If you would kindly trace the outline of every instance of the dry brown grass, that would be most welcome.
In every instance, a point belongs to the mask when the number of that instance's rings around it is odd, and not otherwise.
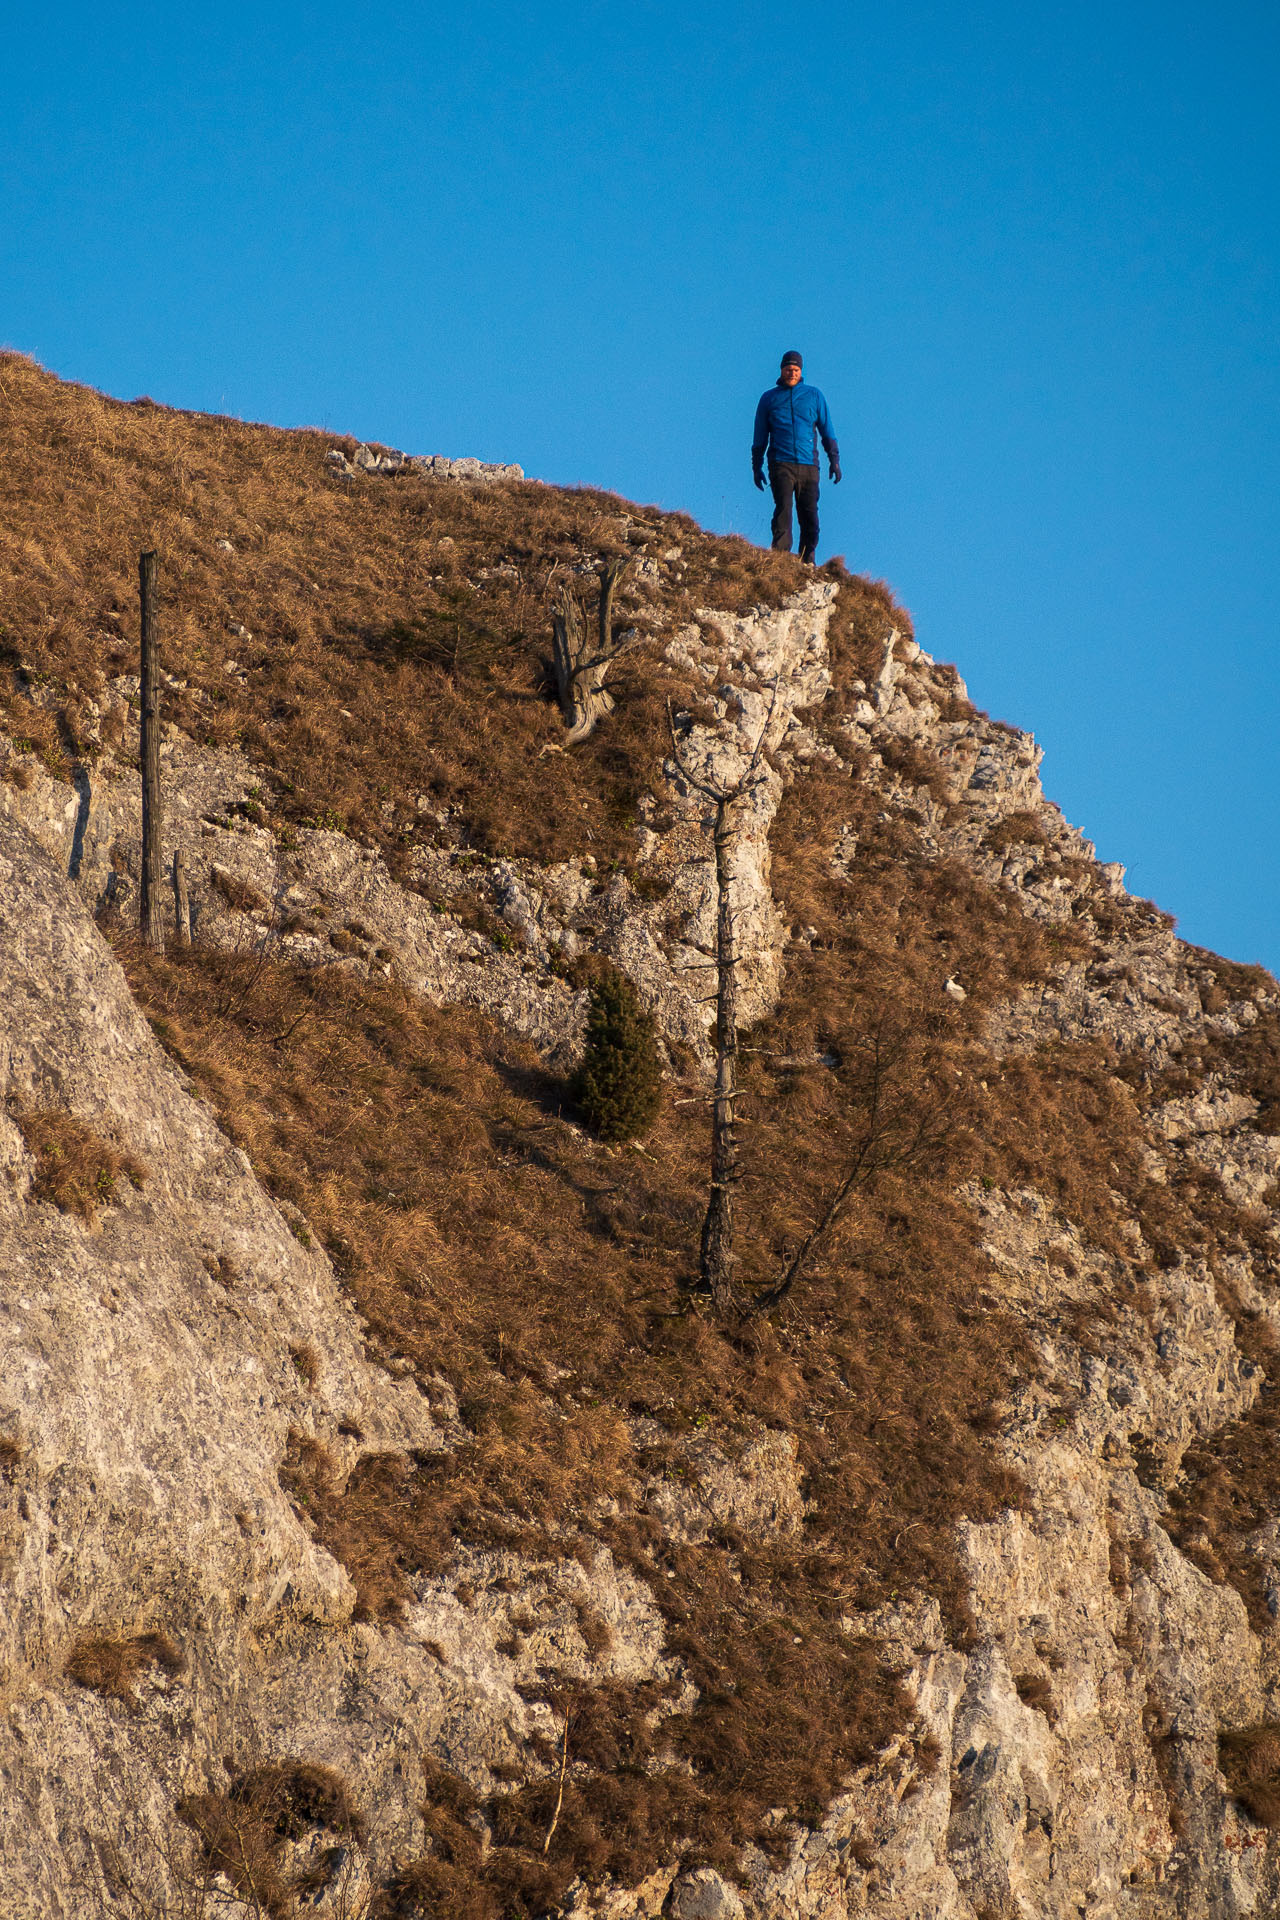
[[[321,1372],[320,1357],[313,1345],[307,1344],[290,1347],[290,1356],[296,1371],[308,1389],[314,1390],[318,1383]]]
[[[1225,1733],[1220,1736],[1218,1750],[1219,1766],[1232,1793],[1254,1820],[1268,1829],[1280,1829],[1280,1724],[1263,1723],[1251,1727]]]
[[[802,585],[807,573],[795,559],[703,533],[688,517],[635,508],[613,495],[526,484],[470,487],[413,476],[343,482],[331,476],[323,457],[336,438],[121,402],[57,380],[22,357],[0,354],[5,456],[0,465],[0,723],[63,776],[91,748],[89,704],[107,676],[136,671],[136,561],[141,548],[160,550],[159,630],[165,665],[188,686],[168,696],[168,714],[198,739],[239,743],[272,778],[262,806],[282,831],[298,821],[343,826],[400,857],[438,824],[414,805],[423,793],[436,811],[455,808],[472,845],[547,858],[591,849],[603,861],[630,853],[636,803],[648,789],[665,735],[664,695],[680,678],[653,673],[651,644],[622,658],[614,680],[619,706],[608,727],[571,753],[539,757],[564,731],[544,678],[552,605],[575,569],[644,542],[660,567],[663,616],[674,625],[700,604],[736,610]],[[619,590],[618,621],[647,624],[653,601],[632,579]],[[388,752],[387,715],[395,714],[394,751]]]
[[[1242,1418],[1228,1424],[1204,1441],[1189,1448],[1182,1461],[1178,1482],[1172,1490],[1165,1524],[1173,1540],[1211,1580],[1233,1584],[1245,1602],[1255,1626],[1261,1630],[1272,1620],[1264,1569],[1248,1544],[1252,1536],[1280,1513],[1280,1496],[1276,1483],[1276,1462],[1280,1444],[1280,1355],[1269,1340],[1252,1356],[1263,1366],[1263,1380],[1257,1400]],[[1250,1334],[1260,1331],[1256,1316],[1253,1327],[1241,1327],[1247,1351]]]
[[[1016,847],[1045,847],[1048,843],[1044,828],[1037,814],[1021,809],[1005,815],[988,829],[983,838],[983,845],[993,851],[1004,852]]]
[[[1167,1185],[1149,1187],[1135,1198],[1145,1234],[1160,1261],[1172,1265],[1186,1253],[1204,1256],[1215,1273],[1219,1303],[1234,1322],[1237,1346],[1262,1374],[1258,1396],[1242,1418],[1227,1423],[1186,1450],[1163,1522],[1177,1545],[1210,1579],[1235,1585],[1260,1631],[1271,1622],[1264,1569],[1248,1543],[1257,1530],[1280,1515],[1280,1492],[1275,1467],[1280,1437],[1280,1351],[1265,1315],[1242,1302],[1233,1275],[1220,1259],[1224,1253],[1249,1256],[1255,1281],[1274,1287],[1280,1280],[1280,1254],[1274,1238],[1274,1195],[1256,1210],[1243,1209],[1230,1202],[1217,1177],[1186,1157],[1174,1157]],[[1152,1075],[1142,1054],[1116,1063],[1142,1110],[1197,1093],[1211,1076],[1220,1076],[1261,1103],[1254,1125],[1265,1133],[1276,1129],[1280,1112],[1280,1021],[1270,1008],[1262,1008],[1255,1025],[1234,1036],[1213,1036],[1186,1044],[1166,1069]],[[1247,996],[1258,985],[1253,968],[1232,969],[1213,955],[1196,955],[1197,966],[1229,980],[1233,997]],[[1212,1011],[1211,990],[1218,982],[1200,980],[1201,1002]]]
[[[29,1198],[44,1200],[89,1222],[100,1208],[114,1203],[119,1180],[123,1177],[138,1188],[146,1178],[146,1168],[132,1154],[109,1141],[74,1116],[61,1109],[45,1108],[15,1113],[16,1122],[35,1163]]]
[[[903,1717],[893,1680],[839,1624],[842,1613],[921,1583],[962,1611],[948,1519],[962,1511],[988,1516],[1017,1491],[991,1459],[980,1428],[1018,1340],[999,1315],[975,1312],[964,1296],[980,1263],[945,1162],[868,1199],[830,1265],[808,1285],[802,1310],[739,1328],[716,1328],[688,1304],[705,1153],[700,1114],[671,1105],[641,1155],[600,1147],[557,1116],[562,1093],[526,1047],[458,1008],[438,1014],[393,987],[198,953],[157,958],[128,943],[122,951],[137,993],[271,1187],[304,1209],[384,1344],[455,1386],[470,1439],[454,1453],[415,1462],[368,1455],[345,1482],[317,1444],[296,1435],[281,1475],[308,1521],[351,1570],[368,1617],[394,1614],[415,1574],[442,1571],[459,1542],[496,1541],[562,1553],[573,1534],[605,1541],[649,1581],[702,1696],[692,1716],[671,1721],[672,1756],[661,1788],[642,1773],[576,1784],[557,1841],[561,1865],[640,1860],[677,1803],[687,1842],[724,1864],[779,1803],[810,1816]],[[676,1550],[634,1502],[643,1471],[623,1416],[649,1413],[676,1430],[710,1419],[731,1437],[767,1423],[797,1429],[817,1511],[804,1548],[767,1551],[727,1537],[697,1551]],[[752,1282],[769,1277],[795,1209],[818,1198],[858,1115],[819,1107],[831,1134],[795,1139],[814,1102],[803,1077],[760,1081],[750,1199],[755,1234],[743,1263]],[[650,1705],[640,1689],[627,1695],[634,1742]],[[623,1509],[613,1522],[598,1518],[604,1496]],[[589,1834],[615,1834],[603,1855]]]
[[[77,1684],[132,1705],[136,1701],[135,1689],[140,1676],[153,1666],[174,1676],[184,1669],[184,1657],[168,1636],[162,1632],[153,1631],[138,1635],[119,1637],[82,1634],[74,1643],[64,1668],[67,1677]]]
[[[1053,1697],[1052,1685],[1047,1675],[1033,1670],[1014,1675],[1015,1688],[1021,1701],[1025,1704],[1043,1713],[1050,1726],[1056,1725],[1058,1717],[1057,1709]]]
[[[1151,1105],[1198,1092],[1214,1074],[1258,1102],[1258,1112],[1251,1124],[1261,1133],[1280,1133],[1280,1013],[1272,1006],[1264,1006],[1251,1024],[1234,1034],[1212,1034],[1187,1042],[1163,1071],[1151,1076],[1141,1054],[1125,1064],[1129,1079],[1142,1090],[1144,1102]],[[1215,979],[1205,983],[1202,975],[1198,987],[1205,1012],[1223,1012],[1228,999]],[[1215,974],[1221,971],[1220,963],[1215,963]]]

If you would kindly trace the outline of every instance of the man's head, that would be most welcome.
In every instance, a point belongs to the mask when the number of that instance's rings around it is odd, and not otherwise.
[[[791,350],[784,354],[781,362],[780,379],[784,385],[793,386],[802,380],[802,357],[798,351]]]

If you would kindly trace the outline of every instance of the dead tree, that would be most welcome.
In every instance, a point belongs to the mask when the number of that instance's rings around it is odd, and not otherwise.
[[[716,944],[710,962],[716,972],[715,1086],[712,1101],[712,1134],[709,1191],[700,1244],[699,1278],[718,1314],[726,1314],[734,1305],[735,1222],[733,1197],[740,1178],[737,1111],[738,1009],[738,971],[737,918],[732,901],[732,858],[741,831],[741,805],[768,774],[763,759],[765,739],[774,714],[778,689],[775,681],[768,713],[740,778],[733,783],[716,781],[695,772],[678,740],[669,703],[668,720],[675,764],[688,785],[715,804],[713,836],[716,890]]]
[[[640,636],[632,629],[616,639],[613,634],[613,603],[616,586],[629,560],[617,556],[605,562],[600,569],[596,636],[590,637],[585,612],[571,589],[565,589],[560,610],[553,615],[553,667],[557,695],[567,729],[564,745],[569,747],[587,738],[600,718],[613,709],[614,701],[605,684],[611,664]]]

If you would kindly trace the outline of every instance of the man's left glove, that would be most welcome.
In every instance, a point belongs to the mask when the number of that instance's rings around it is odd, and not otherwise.
[[[839,484],[842,478],[842,472],[838,458],[832,458],[829,463],[829,477],[832,483]]]
[[[753,477],[756,488],[760,490],[764,490],[766,486],[766,482],[762,467],[753,467]]]

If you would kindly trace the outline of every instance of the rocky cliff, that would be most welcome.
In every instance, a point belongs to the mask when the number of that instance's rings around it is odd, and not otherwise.
[[[1186,946],[1043,796],[1034,739],[978,714],[884,589],[831,566],[817,575],[612,498],[330,453],[326,440],[115,406],[6,359],[5,725],[1,790],[0,1564],[4,1576],[3,1915],[673,1915],[677,1920],[1270,1914],[1280,1907],[1275,1226],[1280,1130],[1280,991],[1267,975]],[[742,959],[744,1164],[736,1310],[717,1316],[693,1284],[705,1177],[715,879],[706,778],[731,781],[761,752],[733,839],[730,885]],[[169,577],[166,830],[192,881],[194,946],[155,957],[136,943],[137,721],[120,556],[153,523]],[[592,985],[606,965],[630,978],[652,1018],[665,1095],[653,1133],[619,1147],[592,1138],[570,1099]],[[630,559],[622,612],[636,633],[597,734],[569,750],[538,664],[551,606],[612,554]],[[776,1280],[851,1173],[851,1205],[782,1297]]]

